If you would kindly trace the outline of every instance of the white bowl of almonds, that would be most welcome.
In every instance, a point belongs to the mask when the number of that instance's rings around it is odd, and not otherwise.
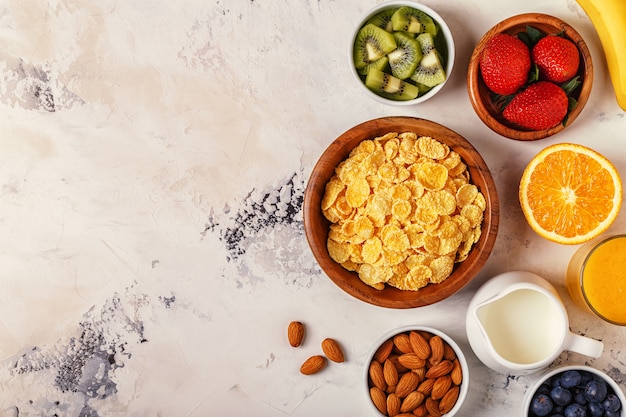
[[[499,207],[496,189],[487,165],[471,143],[452,130],[431,121],[408,117],[386,117],[367,121],[346,131],[330,144],[313,169],[306,188],[303,205],[304,228],[310,248],[324,273],[343,290],[362,301],[387,308],[415,308],[439,302],[460,290],[476,276],[488,258],[494,245],[498,227]]]
[[[467,395],[469,386],[469,369],[463,352],[454,340],[442,331],[426,326],[405,326],[389,332],[379,339],[367,360],[364,375],[367,400],[375,414],[386,416],[406,415],[451,417],[459,411]]]

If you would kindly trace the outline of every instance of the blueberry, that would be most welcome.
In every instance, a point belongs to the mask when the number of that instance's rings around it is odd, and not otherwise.
[[[575,388],[574,391],[574,401],[582,405],[586,405],[588,402],[584,394],[584,390],[580,388]]]
[[[593,379],[593,374],[589,372],[585,371],[581,371],[581,377],[580,386],[582,386],[586,385],[589,381]]]
[[[561,378],[557,375],[555,375],[550,381],[550,383],[552,387],[556,387],[561,386],[562,382],[561,383]]]
[[[607,386],[605,382],[593,379],[587,383],[585,387],[584,394],[588,401],[593,402],[602,402],[606,398],[607,394]]]
[[[566,388],[572,388],[580,384],[582,379],[582,376],[580,372],[576,370],[568,370],[563,373],[560,377],[561,385]]]
[[[551,412],[553,408],[553,401],[548,395],[544,394],[538,394],[533,397],[530,407],[531,410],[536,416],[541,417],[547,416]]]
[[[618,411],[614,412],[610,411],[606,411],[604,415],[604,417],[621,417],[621,413]]]
[[[562,386],[557,386],[550,391],[550,396],[555,404],[563,406],[568,404],[572,402],[573,397],[571,392],[567,389]]]
[[[611,393],[607,395],[605,399],[602,403],[602,405],[606,411],[613,412],[617,412],[621,407],[621,403],[619,398],[613,393]]]
[[[591,417],[603,417],[605,412],[605,410],[602,404],[597,402],[591,402],[587,404],[587,408],[588,414]]]
[[[587,414],[585,408],[579,404],[575,403],[574,403],[567,406],[564,412],[564,417],[587,417]]]

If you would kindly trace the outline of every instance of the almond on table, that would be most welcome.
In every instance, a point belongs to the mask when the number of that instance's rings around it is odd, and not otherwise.
[[[287,331],[288,341],[292,347],[298,347],[302,344],[305,334],[305,330],[304,326],[301,322],[297,321],[293,321],[289,323]]]
[[[311,375],[316,373],[320,371],[325,368],[327,364],[327,358],[321,355],[315,355],[310,357],[304,361],[300,368],[300,372],[305,375]]]
[[[344,359],[344,354],[342,348],[336,340],[329,338],[325,338],[322,342],[321,346],[323,351],[327,358],[334,362],[339,363],[344,362],[345,358]]]

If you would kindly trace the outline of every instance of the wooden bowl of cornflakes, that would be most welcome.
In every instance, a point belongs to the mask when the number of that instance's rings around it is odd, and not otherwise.
[[[456,293],[477,275],[487,260],[495,242],[499,221],[499,204],[495,185],[487,165],[475,148],[459,134],[432,121],[409,117],[384,117],[362,123],[344,132],[328,146],[312,170],[304,196],[303,217],[306,236],[313,254],[323,271],[336,285],[355,298],[377,306],[400,309],[424,306],[438,302]]]

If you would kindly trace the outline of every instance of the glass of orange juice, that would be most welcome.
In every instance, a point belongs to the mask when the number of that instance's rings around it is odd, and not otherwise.
[[[619,325],[626,325],[626,234],[621,234],[594,240],[583,245],[574,254],[567,268],[566,284],[569,292],[575,302],[585,310],[590,310],[598,316],[608,322]]]

